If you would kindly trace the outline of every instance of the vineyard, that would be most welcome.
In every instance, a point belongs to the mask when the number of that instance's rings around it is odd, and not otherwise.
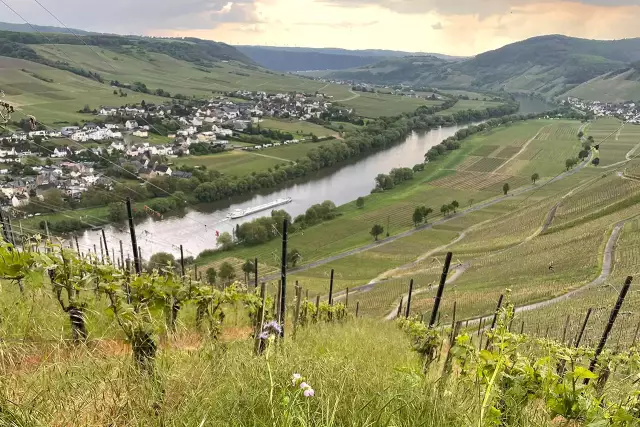
[[[366,197],[363,205],[350,204],[336,209],[336,218],[286,232],[283,223],[269,243],[237,247],[188,260],[183,257],[157,265],[146,259],[121,261],[108,253],[79,254],[81,247],[67,248],[26,230],[3,228],[0,271],[0,425],[151,425],[368,426],[389,425],[468,426],[637,426],[640,419],[638,380],[640,327],[640,294],[627,278],[640,271],[640,182],[624,178],[636,169],[636,161],[622,161],[630,149],[617,149],[616,143],[632,145],[632,132],[613,121],[599,120],[583,128],[588,136],[621,131],[598,151],[616,153],[609,169],[584,163],[565,173],[564,160],[581,148],[578,122],[530,121],[474,136],[450,157],[432,162],[410,180]],[[425,219],[414,216],[419,205],[432,208]],[[626,292],[612,323],[612,313],[625,288]],[[378,237],[370,233],[373,224],[382,226]],[[300,254],[291,261],[287,248]],[[139,245],[154,237],[139,236]],[[603,352],[597,345],[607,336]],[[452,401],[442,406],[443,395]]]

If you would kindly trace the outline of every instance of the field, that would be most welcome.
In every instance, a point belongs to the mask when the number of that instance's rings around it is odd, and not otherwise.
[[[334,101],[355,109],[357,114],[366,117],[374,118],[382,116],[391,116],[414,111],[419,107],[424,105],[427,106],[439,105],[441,101],[436,101],[406,97],[385,94],[375,93],[352,92],[352,95],[341,99],[335,99]]]
[[[470,99],[472,100],[459,100],[453,107],[443,111],[436,113],[440,115],[452,114],[460,111],[472,109],[473,110],[484,109],[490,107],[496,107],[502,104],[499,102],[476,100]]]
[[[630,71],[617,75],[612,78],[600,77],[590,80],[572,89],[564,95],[573,96],[583,99],[592,100],[598,100],[604,102],[619,102],[636,99],[640,98],[640,82],[636,77],[629,80],[627,78],[634,71]]]
[[[605,166],[610,166],[617,164],[639,154],[637,149],[640,145],[640,126],[629,124],[622,126],[622,122],[614,118],[602,118],[597,120],[587,128],[586,134],[594,137],[597,142],[606,139],[602,144],[599,151],[600,165]]]
[[[265,154],[260,154],[251,152],[234,150],[222,153],[200,156],[190,156],[176,159],[175,163],[179,165],[196,166],[204,166],[210,170],[215,170],[231,176],[243,176],[248,175],[254,172],[264,171],[287,162],[287,159],[275,158]]]
[[[292,133],[297,139],[299,134],[304,136],[311,135],[315,135],[321,138],[327,136],[336,136],[337,133],[326,128],[306,121],[294,120],[296,121],[269,119],[271,118],[265,118],[260,122],[260,126],[263,128],[275,129]]]

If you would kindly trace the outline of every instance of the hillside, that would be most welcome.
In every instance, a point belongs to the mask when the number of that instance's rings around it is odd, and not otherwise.
[[[69,34],[70,32],[68,29],[60,27],[52,26],[31,25],[27,24],[20,24],[4,22],[0,22],[0,31],[25,32],[32,32],[37,31],[45,33],[62,33]],[[84,35],[93,34],[90,32],[78,29],[70,29],[76,34],[80,35]]]
[[[548,35],[529,39],[478,55],[474,58],[452,64],[433,58],[429,61],[416,61],[413,57],[389,60],[351,70],[333,73],[335,78],[349,78],[387,84],[405,83],[443,87],[464,87],[491,90],[506,90],[512,92],[536,92],[551,96],[560,95],[581,85],[579,93],[598,92],[592,88],[602,84],[599,80],[608,80],[609,90],[615,97],[625,95],[627,86],[635,86],[636,78],[630,64],[640,60],[640,39],[630,39],[611,41],[589,40],[556,35]]]
[[[163,104],[170,97],[210,97],[215,93],[239,90],[278,92],[298,91],[313,92],[324,87],[323,91],[340,99],[349,98],[348,86],[327,85],[323,82],[273,72],[262,68],[234,48],[225,44],[195,39],[159,39],[105,35],[91,35],[80,38],[67,34],[48,34],[44,36],[32,33],[0,32],[0,87],[5,95],[5,100],[11,102],[25,114],[31,114],[48,124],[82,121],[90,118],[77,112],[87,104],[93,109],[105,105],[120,105],[145,101]],[[137,82],[144,84],[149,93],[125,89],[126,99],[112,92],[111,81],[130,86]]]
[[[305,48],[258,46],[236,46],[237,49],[259,64],[267,68],[279,71],[304,71],[339,70],[359,67],[376,63],[382,59],[402,58],[408,56],[433,56],[445,60],[455,60],[460,59],[449,55],[416,53],[386,50],[350,50],[334,48]]]

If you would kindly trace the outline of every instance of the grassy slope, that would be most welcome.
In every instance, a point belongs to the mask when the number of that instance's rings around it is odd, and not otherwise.
[[[0,57],[0,83],[9,101],[18,105],[28,114],[33,114],[47,124],[62,121],[91,120],[91,116],[74,113],[88,103],[92,109],[103,105],[116,105],[139,102],[144,99],[148,102],[164,102],[168,99],[128,92],[128,98],[123,98],[113,95],[113,89],[107,84],[111,80],[118,80],[124,83],[143,82],[152,90],[161,88],[173,94],[178,93],[191,96],[210,97],[213,92],[241,90],[261,90],[269,92],[303,91],[312,93],[325,86],[325,91],[339,97],[348,97],[349,93],[346,86],[332,85],[288,75],[277,74],[255,67],[233,62],[216,64],[213,68],[205,69],[163,54],[151,53],[133,56],[94,47],[95,52],[85,46],[57,45],[34,45],[34,49],[48,59],[64,61],[100,73],[105,80],[103,84],[66,72],[27,61]],[[50,83],[35,78],[21,71],[23,68],[55,81]]]

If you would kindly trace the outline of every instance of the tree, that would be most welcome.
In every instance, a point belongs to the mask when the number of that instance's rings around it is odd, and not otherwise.
[[[584,149],[580,151],[578,155],[579,159],[582,159],[580,160],[587,158],[589,155],[589,151]]]
[[[174,256],[171,254],[163,252],[159,252],[152,255],[148,263],[148,271],[152,272],[155,268],[160,270],[168,268],[173,269],[177,268],[177,264]]]
[[[364,197],[358,197],[356,201],[356,205],[359,209],[363,208],[365,204],[365,200]]]
[[[224,232],[217,237],[217,241],[218,245],[220,245],[223,251],[225,251],[230,250],[233,246],[233,240],[231,235],[227,232]]]
[[[444,216],[448,215],[450,209],[449,205],[442,205],[440,210],[441,212]]]
[[[227,283],[234,279],[236,275],[235,270],[235,268],[229,262],[225,262],[220,266],[218,275],[222,279],[224,283]]]
[[[214,267],[211,267],[206,270],[206,278],[208,283],[211,284],[215,284],[217,277],[217,273]]]
[[[113,222],[119,222],[124,220],[127,216],[125,210],[124,204],[120,203],[111,203],[108,207],[109,211],[108,216],[109,220]]]
[[[287,266],[292,266],[290,267],[295,268],[297,263],[301,260],[302,256],[299,250],[297,249],[292,249],[287,255]]]
[[[578,135],[577,135],[579,139],[582,139],[583,135],[584,137],[584,133],[583,131],[579,131]]]
[[[421,209],[423,217],[423,219],[425,223],[428,222],[428,217],[432,212],[433,214],[433,209],[422,206]]]
[[[593,136],[589,136],[587,139],[590,144],[591,144],[595,141],[594,140]]]
[[[452,209],[454,213],[455,214],[457,210],[458,206],[459,208],[459,203],[455,200],[451,202],[451,207],[454,209]]]
[[[378,241],[378,237],[384,232],[384,227],[378,224],[375,224],[372,228],[370,232],[370,234],[374,237],[375,241]]]
[[[536,181],[539,180],[539,175],[538,173],[534,173],[533,175],[532,173],[531,180],[534,185],[535,185]]]
[[[507,195],[510,189],[510,187],[508,183],[505,183],[503,186],[503,191],[504,195]]]
[[[245,276],[245,281],[248,285],[249,281],[249,278],[250,274],[254,272],[254,263],[253,261],[248,259],[249,260],[246,260],[242,267],[242,271],[244,272]]]
[[[594,158],[591,163],[595,166],[598,166],[600,162],[600,159],[598,158]]]
[[[566,159],[565,164],[566,169],[567,171],[572,168],[573,164],[573,159]]]
[[[415,228],[416,227],[421,223],[423,222],[424,218],[423,212],[421,208],[422,207],[416,207],[416,209],[415,209],[412,217]]]

